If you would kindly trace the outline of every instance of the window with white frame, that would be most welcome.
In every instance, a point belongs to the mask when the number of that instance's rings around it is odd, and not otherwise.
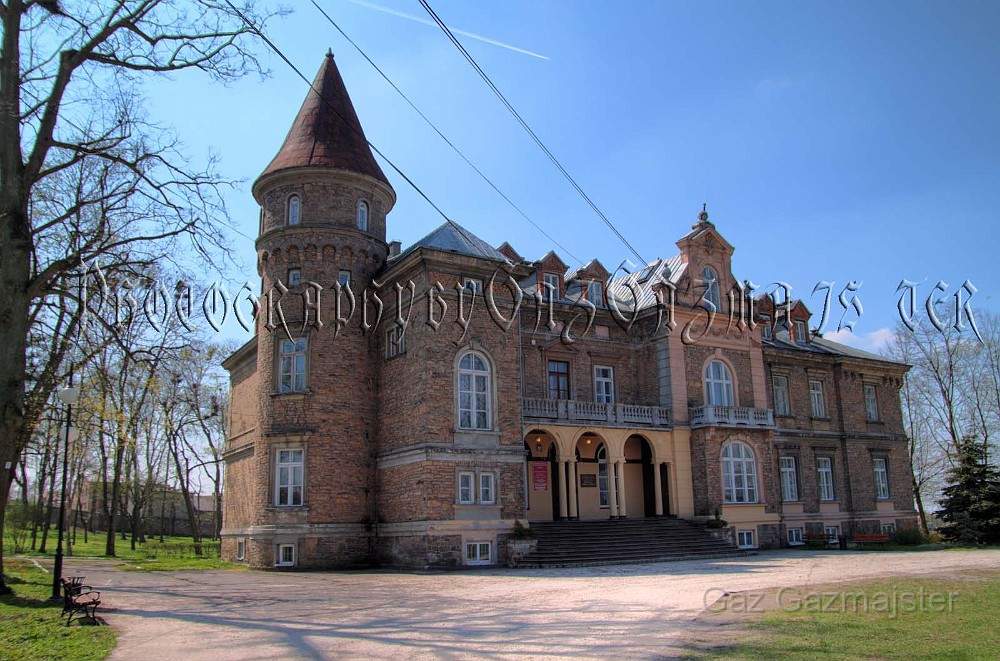
[[[275,565],[281,567],[291,567],[296,565],[296,544],[278,544],[276,551]]]
[[[825,526],[825,532],[828,543],[833,544],[838,543],[840,534],[840,530],[839,526]]]
[[[797,320],[793,323],[795,324],[796,342],[800,344],[806,344],[808,341],[808,329],[805,321],[801,320]]]
[[[554,298],[558,298],[561,296],[560,287],[560,278],[558,274],[545,272],[547,273],[543,273],[543,285],[545,289],[550,289]]]
[[[592,281],[588,283],[587,299],[596,306],[604,306],[603,283],[598,281]]]
[[[876,386],[872,384],[864,384],[864,396],[867,421],[878,421],[879,417],[877,399],[877,393]]]
[[[887,535],[894,535],[896,531],[896,527],[894,523],[883,523],[880,527],[881,533]]]
[[[598,463],[598,479],[599,501],[600,507],[605,508],[609,506],[609,478],[607,452],[606,447],[602,445],[598,450],[596,454],[596,458]]]
[[[796,458],[792,456],[782,456],[780,459],[780,471],[782,494],[783,500],[787,502],[793,502],[798,500]]]
[[[386,358],[392,358],[405,352],[405,335],[400,325],[394,323],[386,332]]]
[[[614,402],[614,373],[612,367],[604,366],[594,366],[595,392],[595,402],[609,404]]]
[[[873,464],[876,498],[882,500],[888,500],[890,496],[889,481],[888,476],[887,461],[887,457],[873,457]]]
[[[775,415],[783,416],[787,416],[791,415],[788,382],[788,377],[784,375],[772,375]]]
[[[293,268],[288,270],[287,277],[287,286],[292,287],[297,286],[301,284],[301,269],[297,268]]]
[[[835,500],[835,496],[832,461],[831,457],[817,457],[817,475],[819,495],[820,500],[825,501],[831,501]]]
[[[363,200],[359,200],[357,204],[356,215],[357,229],[364,231],[368,231],[369,210],[367,202]]]
[[[285,393],[301,392],[305,391],[306,373],[307,340],[303,337],[294,339],[282,339],[279,344],[279,393]]]
[[[754,455],[749,445],[739,441],[730,441],[723,446],[722,453],[722,465],[724,500],[727,503],[757,503],[757,478]]]
[[[236,544],[236,560],[241,561],[246,560],[246,542],[245,538],[238,538]]]
[[[275,494],[275,506],[299,506],[303,504],[304,462],[304,451],[300,449],[278,449],[276,453]]]
[[[484,472],[479,474],[479,500],[480,504],[488,505],[495,504],[496,500],[495,483],[495,477],[493,473]]]
[[[817,418],[826,418],[826,412],[823,382],[819,380],[814,379],[809,381],[809,389],[811,405],[812,417]]]
[[[804,543],[803,534],[803,528],[787,528],[787,539],[789,545],[801,545]]]
[[[474,296],[482,294],[483,288],[483,283],[480,279],[469,277],[463,277],[463,286],[467,292]]]
[[[710,266],[704,266],[702,273],[702,278],[704,286],[704,292],[702,300],[706,303],[705,307],[717,311],[721,308],[719,277],[715,270]]]
[[[734,394],[731,374],[727,366],[721,360],[711,360],[704,369],[705,396],[707,404],[717,406],[734,406]]]
[[[492,400],[491,387],[491,375],[488,360],[481,354],[474,351],[468,351],[460,358],[458,373],[458,401],[459,427],[463,429],[488,430],[492,428],[491,417]]]
[[[474,504],[475,500],[475,473],[471,472],[460,472],[458,476],[458,502],[461,504]]]
[[[492,563],[492,542],[467,542],[465,545],[465,564],[470,565],[487,565]]]
[[[298,195],[291,195],[287,201],[287,225],[296,225],[300,224],[301,208],[301,201]]]
[[[737,530],[737,537],[738,547],[743,549],[754,548],[755,546],[755,539],[754,531],[750,530]]]

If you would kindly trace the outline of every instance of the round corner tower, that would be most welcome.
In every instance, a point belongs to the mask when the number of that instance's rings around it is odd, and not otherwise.
[[[373,453],[376,408],[375,369],[370,338],[363,332],[361,320],[362,293],[387,259],[386,217],[396,200],[395,193],[372,154],[332,54],[328,53],[277,155],[253,184],[252,192],[261,209],[259,235],[256,243],[258,272],[262,280],[261,311],[258,316],[257,369],[259,387],[258,442],[255,451],[255,533],[251,540],[257,565],[318,567],[360,565],[369,560],[374,478]],[[321,310],[323,326],[303,326],[302,291],[306,282],[322,286]],[[345,327],[336,329],[335,303],[337,282],[350,285],[358,307]],[[267,294],[279,281],[289,288],[281,303],[288,328],[267,328]],[[349,305],[346,295],[342,297],[345,316]]]

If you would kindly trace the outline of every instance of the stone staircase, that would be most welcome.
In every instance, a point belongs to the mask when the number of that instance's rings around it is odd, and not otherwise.
[[[554,567],[644,563],[719,557],[733,557],[746,555],[732,544],[712,536],[704,527],[681,519],[665,518],[643,518],[618,520],[539,522],[530,524],[538,540],[537,549],[517,563],[523,567]]]

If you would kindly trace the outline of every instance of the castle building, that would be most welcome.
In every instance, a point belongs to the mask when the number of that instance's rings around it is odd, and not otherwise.
[[[571,268],[554,252],[528,260],[506,243],[496,248],[450,220],[404,250],[387,239],[387,220],[397,195],[373,156],[332,55],[328,54],[280,150],[251,188],[261,210],[256,252],[262,290],[255,337],[223,362],[232,379],[229,432],[225,453],[223,556],[255,567],[454,566],[505,563],[515,522],[552,533],[539,536],[537,558],[613,561],[742,548],[773,548],[915,525],[911,474],[898,394],[908,366],[832,342],[810,331],[810,311],[799,301],[745,296],[730,266],[734,250],[704,211],[676,243],[677,253],[632,273],[610,274],[598,260]]]

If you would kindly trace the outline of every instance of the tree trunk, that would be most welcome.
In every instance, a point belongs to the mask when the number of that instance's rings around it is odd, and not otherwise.
[[[106,541],[105,555],[111,557],[116,555],[115,543],[116,523],[116,511],[119,505],[121,476],[125,442],[123,424],[119,419],[118,429],[121,431],[116,432],[116,444],[114,458],[114,466],[111,489]]]

